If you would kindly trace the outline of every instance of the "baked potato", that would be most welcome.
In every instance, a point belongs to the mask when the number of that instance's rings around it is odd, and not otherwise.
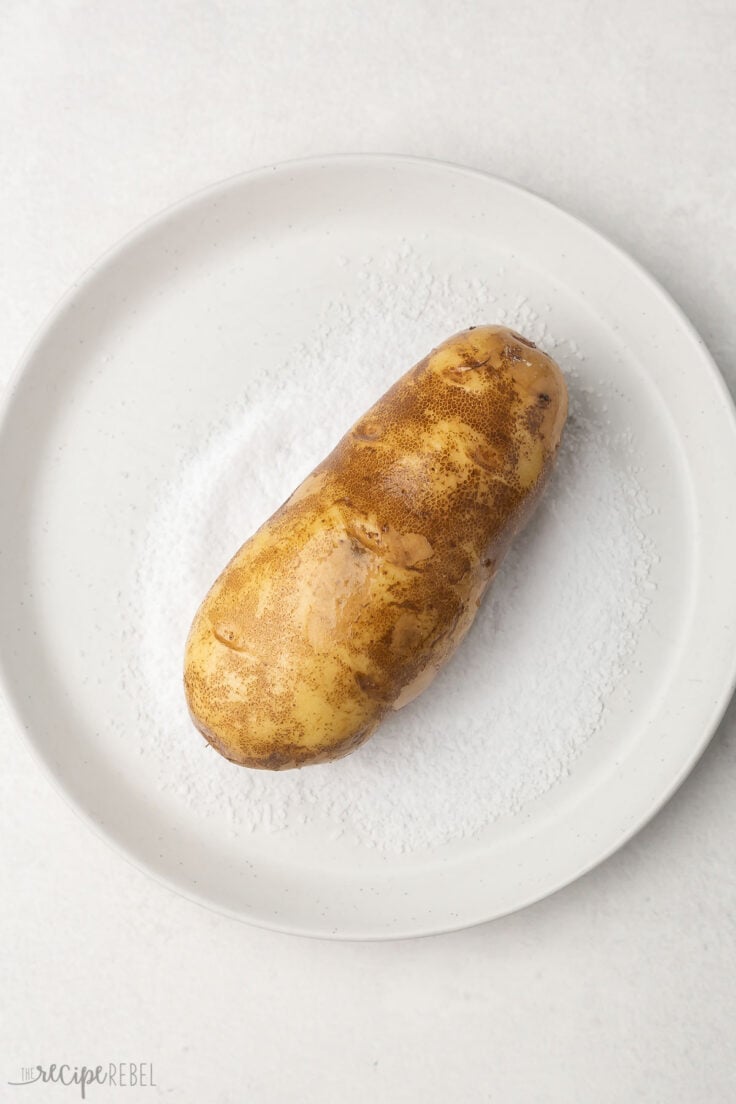
[[[509,544],[529,516],[549,474],[567,415],[567,387],[556,363],[530,341],[505,327],[475,326],[444,341],[386,392],[262,527],[239,550],[210,589],[196,615],[186,644],[184,678],[187,701],[194,724],[219,753],[241,766],[277,770],[337,759],[356,749],[372,734],[388,711],[401,708],[426,688],[463,639]]]

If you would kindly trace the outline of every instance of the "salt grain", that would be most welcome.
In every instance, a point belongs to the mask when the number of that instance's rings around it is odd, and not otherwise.
[[[605,388],[584,384],[579,350],[548,333],[546,305],[534,309],[523,296],[504,305],[481,280],[440,277],[406,248],[359,268],[353,289],[331,304],[305,344],[271,374],[256,372],[228,420],[208,428],[172,484],[163,488],[138,552],[136,575],[122,610],[130,659],[124,682],[138,712],[141,752],[158,783],[202,817],[216,817],[227,833],[289,833],[309,824],[383,852],[418,851],[476,835],[496,819],[518,813],[565,777],[604,719],[607,701],[624,678],[648,604],[648,578],[656,555],[641,525],[650,510],[627,457],[627,441],[607,425]],[[424,696],[388,719],[364,747],[342,761],[279,774],[238,769],[211,751],[189,722],[183,695],[181,666],[184,640],[197,605],[230,556],[326,454],[349,426],[398,376],[448,334],[488,320],[511,325],[552,353],[566,372],[571,396],[570,416],[556,471],[532,523],[512,548],[471,631],[456,656]]]

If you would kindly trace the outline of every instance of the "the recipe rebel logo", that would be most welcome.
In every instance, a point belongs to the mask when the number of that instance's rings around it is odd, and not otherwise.
[[[16,1087],[42,1084],[47,1085],[52,1084],[68,1087],[77,1087],[82,1100],[87,1099],[87,1089],[95,1085],[103,1085],[116,1088],[156,1088],[153,1066],[151,1062],[111,1062],[94,1066],[53,1063],[45,1066],[40,1064],[21,1067],[19,1078],[7,1081],[8,1085]]]

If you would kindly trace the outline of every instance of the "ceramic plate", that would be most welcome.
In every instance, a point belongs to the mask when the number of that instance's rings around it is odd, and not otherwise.
[[[736,651],[736,516],[729,510],[736,478],[734,414],[724,383],[690,323],[650,276],[594,231],[534,195],[477,172],[422,160],[365,156],[288,163],[225,181],[157,216],[114,248],[74,287],[42,329],[8,390],[0,432],[0,509],[2,536],[0,667],[10,711],[61,792],[92,826],[132,861],[176,891],[231,916],[290,932],[341,938],[391,938],[455,929],[508,913],[559,889],[611,854],[655,812],[685,777],[713,733],[732,691]],[[377,848],[368,840],[315,819],[277,829],[228,824],[213,811],[212,784],[199,795],[196,774],[183,786],[167,786],[136,702],[136,637],[122,627],[120,609],[137,599],[136,556],[164,491],[218,422],[240,403],[258,373],[274,380],[274,409],[289,410],[291,378],[280,370],[333,309],[323,348],[366,307],[366,274],[392,256],[423,275],[424,287],[490,288],[486,321],[524,311],[563,342],[575,365],[575,387],[621,450],[641,492],[640,535],[650,552],[642,592],[644,615],[628,628],[627,653],[589,739],[554,784],[490,818],[471,835],[453,840],[451,820],[427,846]],[[453,769],[474,771],[461,750],[483,701],[456,701]],[[548,663],[566,663],[564,654],[534,654],[518,664],[520,704]],[[197,734],[184,727],[167,751],[173,780],[184,743],[190,760]],[[377,744],[388,771],[402,735],[400,713],[391,721],[394,744]],[[433,321],[431,292],[412,317]],[[335,439],[352,421],[349,399]]]

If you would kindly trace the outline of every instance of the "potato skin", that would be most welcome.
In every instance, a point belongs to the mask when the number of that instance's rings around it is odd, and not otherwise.
[[[529,516],[549,473],[567,415],[567,392],[563,376],[554,361],[519,334],[500,326],[479,326],[451,337],[408,372],[368,411],[270,519],[239,550],[211,588],[194,619],[186,646],[184,684],[193,723],[224,757],[243,766],[276,770],[336,759],[352,751],[368,738],[389,710],[401,707],[423,690],[463,638],[511,540]]]

